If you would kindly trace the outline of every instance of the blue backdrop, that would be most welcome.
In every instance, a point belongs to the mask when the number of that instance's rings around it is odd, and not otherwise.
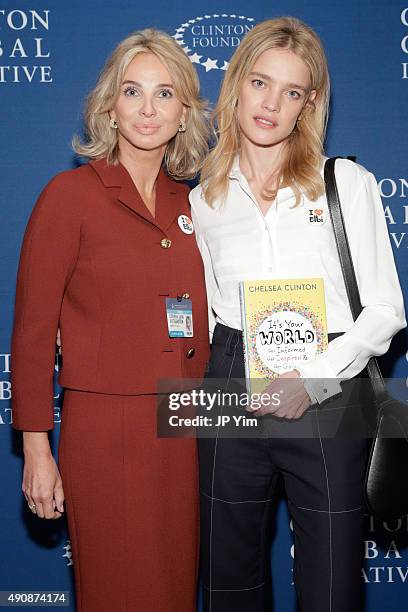
[[[288,14],[304,19],[319,33],[327,50],[333,85],[327,153],[341,155],[355,154],[360,162],[376,174],[383,197],[384,209],[404,293],[407,299],[408,193],[405,126],[408,103],[408,3],[394,0],[276,0],[272,2],[235,0],[194,0],[187,4],[162,0],[146,3],[118,0],[58,1],[14,0],[0,7],[0,88],[2,108],[0,266],[0,456],[1,478],[0,549],[0,590],[21,589],[72,590],[72,568],[69,539],[64,522],[42,522],[29,513],[20,490],[22,464],[20,438],[11,428],[10,341],[18,254],[26,222],[36,198],[45,183],[56,173],[74,165],[74,156],[70,147],[71,136],[81,128],[83,102],[106,58],[118,41],[134,30],[150,26],[158,27],[175,36],[197,67],[205,96],[214,103],[229,58],[247,29],[263,19]],[[408,578],[408,518],[383,524],[366,516],[365,563],[361,578],[366,584],[366,612],[402,611],[405,607]],[[293,551],[290,524],[285,505],[281,504],[278,509],[276,537],[273,548],[273,559],[276,612],[289,612],[295,609],[291,569]],[[406,334],[398,335],[382,365],[389,376],[407,378]],[[56,396],[54,445],[58,439],[59,400]]]

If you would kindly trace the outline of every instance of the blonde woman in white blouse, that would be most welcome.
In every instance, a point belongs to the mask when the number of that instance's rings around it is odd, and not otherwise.
[[[324,51],[315,32],[295,18],[281,18],[260,23],[247,34],[232,58],[224,80],[216,110],[218,140],[204,167],[201,184],[189,194],[197,238],[205,266],[212,348],[208,378],[244,378],[239,290],[239,282],[246,279],[318,277],[324,278],[330,347],[300,368],[280,375],[293,380],[284,403],[257,411],[260,416],[268,412],[295,423],[308,411],[319,415],[319,404],[337,408],[342,390],[339,381],[359,376],[371,356],[386,353],[393,335],[406,325],[402,297],[375,178],[364,167],[343,159],[336,164],[337,183],[364,311],[354,323],[350,311],[324,191],[323,170],[323,144],[329,101],[329,77]],[[205,612],[265,612],[272,609],[269,546],[270,518],[274,488],[278,475],[283,477],[294,528],[295,548],[294,580],[301,612],[361,612],[360,576],[363,505],[363,480],[366,457],[366,440],[359,438],[324,438],[320,432],[315,438],[230,439],[218,434],[212,439],[200,439],[202,558]],[[309,209],[322,209],[322,223],[311,223]]]

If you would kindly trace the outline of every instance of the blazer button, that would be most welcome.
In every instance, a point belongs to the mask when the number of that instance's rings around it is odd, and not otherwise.
[[[195,353],[195,348],[190,348],[186,353],[186,357],[189,359],[193,357]]]
[[[190,295],[189,293],[183,293],[182,296],[183,299],[189,299]]]
[[[167,249],[171,247],[171,240],[166,238],[163,238],[160,242],[160,246],[165,249]]]

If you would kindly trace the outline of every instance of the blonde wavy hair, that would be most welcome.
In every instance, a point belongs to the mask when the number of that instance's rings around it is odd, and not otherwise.
[[[78,155],[93,159],[107,158],[108,164],[118,164],[118,137],[117,130],[111,128],[109,112],[113,109],[120,91],[125,71],[132,60],[140,53],[153,53],[164,64],[171,75],[176,96],[187,109],[184,132],[178,132],[166,147],[164,162],[168,174],[178,180],[193,178],[201,168],[208,151],[208,136],[209,132],[207,119],[206,104],[200,97],[198,76],[188,57],[174,39],[164,32],[154,29],[146,29],[130,35],[119,44],[108,59],[93,90],[88,95],[84,112],[85,130],[85,139],[83,143],[78,136],[73,137],[72,146]]]
[[[311,89],[316,91],[315,99],[307,101],[301,113],[302,117],[288,139],[285,157],[278,182],[279,187],[290,186],[294,191],[298,205],[303,191],[312,202],[324,192],[324,185],[320,174],[327,121],[330,92],[330,82],[326,58],[320,39],[312,29],[298,19],[291,17],[283,17],[265,21],[257,25],[247,33],[233,56],[225,75],[220,94],[215,110],[213,120],[217,134],[217,142],[205,162],[201,175],[204,197],[210,206],[214,205],[215,200],[225,201],[228,189],[228,178],[235,156],[240,152],[240,130],[236,110],[242,84],[261,54],[270,49],[289,49],[305,62],[310,71]],[[265,185],[261,195],[267,199],[275,199],[277,191]]]

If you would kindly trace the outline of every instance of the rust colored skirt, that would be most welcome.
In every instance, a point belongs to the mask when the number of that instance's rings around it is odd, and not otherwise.
[[[59,453],[59,461],[66,501],[68,524],[72,547],[78,612],[193,612],[196,608],[196,586],[198,555],[198,493],[196,443],[194,439],[159,439],[156,433],[156,395],[123,396],[65,390]]]

